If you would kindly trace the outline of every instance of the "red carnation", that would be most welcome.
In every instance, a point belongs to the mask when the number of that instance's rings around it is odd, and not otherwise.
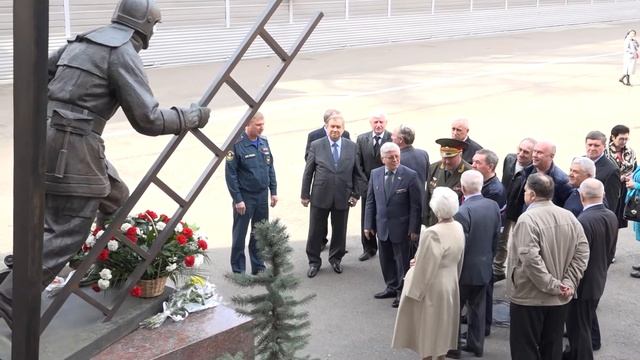
[[[185,227],[184,226],[182,233],[184,235],[188,238],[192,237],[193,233],[193,230],[189,228]]]
[[[133,226],[126,231],[126,237],[135,244],[137,241],[137,227]]]
[[[142,294],[142,290],[140,286],[135,286],[131,289],[130,294],[131,296],[136,297],[140,297]]]
[[[92,247],[88,246],[86,243],[82,245],[82,252],[84,253],[88,252],[91,248]]]
[[[107,249],[103,249],[100,253],[97,260],[104,261],[108,260],[109,256],[109,250]]]
[[[208,246],[207,242],[206,241],[201,239],[202,240],[198,240],[197,245],[198,243],[198,247],[202,250],[207,250]]]
[[[195,262],[195,258],[193,255],[189,255],[184,258],[184,262],[186,267],[193,267],[193,266]]]
[[[146,214],[153,219],[159,218],[158,217],[158,215],[154,212],[151,210],[146,210]]]
[[[92,290],[96,292],[100,292],[101,290],[97,283],[96,283],[92,285],[91,288]]]
[[[146,220],[148,218],[146,213],[139,213],[137,216],[138,219]]]
[[[181,234],[180,234],[178,236],[177,234],[176,241],[181,245],[185,245],[187,242],[187,237],[185,235]]]
[[[168,223],[170,220],[170,218],[166,215],[165,214],[161,214],[159,217],[159,219],[161,222]]]
[[[96,236],[102,229],[103,231],[102,227],[98,226],[96,226],[92,233],[93,236]]]

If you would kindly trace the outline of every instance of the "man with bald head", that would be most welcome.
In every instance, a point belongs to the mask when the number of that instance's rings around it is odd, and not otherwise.
[[[590,254],[588,264],[583,277],[577,290],[577,297],[571,301],[566,324],[570,347],[570,351],[565,358],[572,360],[593,360],[593,351],[600,347],[599,343],[592,344],[592,330],[599,332],[599,328],[592,328],[593,321],[596,317],[596,309],[605,287],[607,272],[615,254],[618,232],[618,226],[617,216],[603,205],[604,185],[596,179],[588,178],[583,181],[579,187],[580,196],[584,209],[577,219],[582,226],[589,245]]]
[[[596,169],[594,162],[590,159],[586,157],[577,157],[572,160],[568,177],[569,179],[569,183],[573,188],[571,193],[564,204],[564,208],[572,212],[577,218],[583,210],[583,206],[580,197],[579,189],[581,184],[587,179],[595,177]]]
[[[458,140],[465,142],[467,146],[463,152],[462,157],[467,163],[471,164],[476,151],[484,148],[476,142],[469,138],[468,134],[469,132],[469,126],[468,119],[464,118],[460,118],[453,121],[451,126],[452,134],[452,138]]]
[[[358,135],[357,142],[360,171],[364,174],[367,184],[372,170],[383,165],[380,155],[380,149],[383,143],[391,141],[391,133],[386,130],[387,122],[387,118],[384,112],[378,110],[373,112],[369,119],[370,126],[372,131]],[[368,239],[364,233],[364,226],[366,201],[362,201],[361,222],[361,241],[363,249],[363,253],[359,256],[359,260],[364,261],[369,259],[377,253],[378,247],[375,239]],[[367,188],[363,187],[361,196],[366,200],[366,195]]]

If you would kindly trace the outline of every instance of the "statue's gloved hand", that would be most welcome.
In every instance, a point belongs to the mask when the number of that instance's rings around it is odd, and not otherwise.
[[[203,128],[207,124],[210,116],[210,109],[206,107],[201,107],[194,103],[187,109],[182,109],[184,118],[184,129]]]

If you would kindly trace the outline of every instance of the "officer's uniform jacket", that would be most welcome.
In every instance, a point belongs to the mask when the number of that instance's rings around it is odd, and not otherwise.
[[[228,189],[231,195],[234,204],[245,200],[244,197],[248,194],[256,194],[268,189],[271,195],[277,195],[277,185],[273,161],[273,157],[267,139],[263,137],[258,137],[257,141],[258,147],[255,146],[252,141],[248,139],[246,134],[243,134],[239,141],[233,146],[233,150],[228,153],[226,157],[225,177]]]
[[[427,178],[427,189],[424,206],[426,210],[424,211],[423,220],[423,224],[427,226],[431,226],[437,223],[437,218],[429,206],[429,202],[435,188],[441,186],[448,187],[457,193],[459,200],[463,197],[460,179],[463,172],[472,169],[472,166],[464,160],[462,160],[460,165],[445,179],[445,169],[441,160],[431,164]]]

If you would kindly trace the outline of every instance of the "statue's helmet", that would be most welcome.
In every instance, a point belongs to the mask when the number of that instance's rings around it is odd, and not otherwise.
[[[154,26],[161,21],[161,12],[155,0],[120,0],[111,19],[112,23],[118,23],[131,28],[139,32],[142,37],[143,43],[143,49],[147,49],[149,41],[153,34]]]

